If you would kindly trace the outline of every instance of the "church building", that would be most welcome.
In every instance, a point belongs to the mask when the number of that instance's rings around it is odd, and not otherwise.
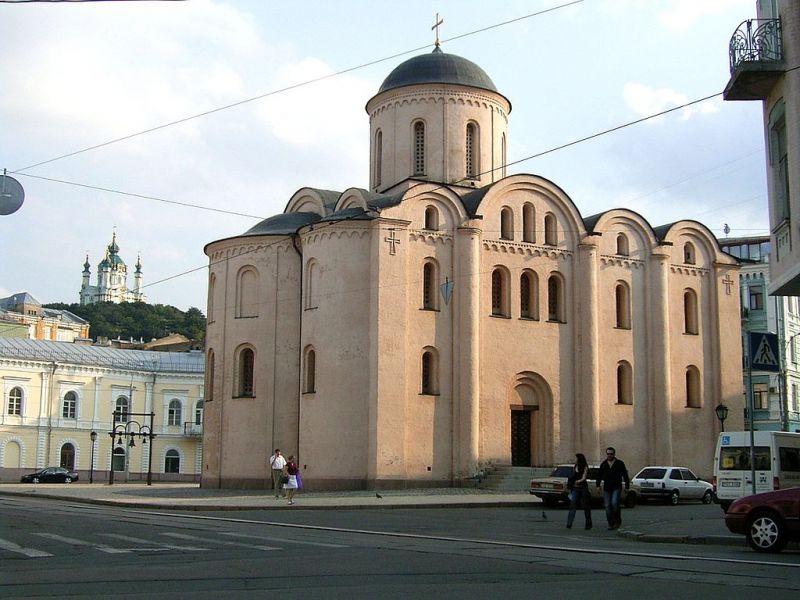
[[[534,174],[506,175],[510,103],[480,66],[443,50],[437,45],[434,51],[397,65],[365,107],[370,119],[369,187],[339,191],[302,187],[290,198],[283,213],[266,219],[242,234],[208,243],[209,277],[202,487],[264,487],[268,482],[267,458],[275,446],[297,457],[307,489],[457,485],[495,465],[545,466],[574,460],[576,451],[597,462],[611,444],[632,470],[648,464],[682,464],[709,476],[720,425],[713,410],[720,402],[729,407],[728,430],[742,427],[739,261],[723,252],[707,227],[689,219],[655,227],[634,211],[620,208],[585,217],[560,185]]]
[[[119,247],[116,242],[116,231],[112,236],[112,241],[107,247],[105,255],[98,265],[97,270],[97,286],[90,285],[91,274],[88,253],[83,267],[82,282],[80,293],[80,304],[85,305],[106,302],[120,303],[125,302],[146,302],[146,298],[142,291],[142,267],[140,257],[137,257],[134,275],[134,289],[129,289],[127,283],[127,266],[119,255]]]

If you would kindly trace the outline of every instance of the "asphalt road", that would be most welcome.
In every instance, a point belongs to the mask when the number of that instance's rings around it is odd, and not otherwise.
[[[0,497],[0,598],[238,599],[285,595],[295,598],[583,598],[595,596],[665,598],[748,598],[767,593],[771,599],[796,598],[800,587],[800,552],[796,548],[778,555],[758,555],[743,546],[726,546],[642,543],[631,541],[599,527],[588,531],[563,528],[565,512],[510,508],[420,509],[280,512],[276,511],[185,513],[74,504],[66,501]],[[686,505],[677,507],[648,505],[623,514],[629,520],[662,520],[666,529],[677,519],[700,519],[719,507]],[[602,511],[596,511],[595,521],[602,526]]]

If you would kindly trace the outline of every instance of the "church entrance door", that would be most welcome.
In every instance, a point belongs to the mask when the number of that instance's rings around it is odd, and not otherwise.
[[[511,410],[511,444],[512,466],[520,466],[531,467],[531,410]]]

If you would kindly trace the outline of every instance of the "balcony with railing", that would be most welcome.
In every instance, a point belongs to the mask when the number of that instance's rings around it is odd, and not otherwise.
[[[731,38],[729,45],[729,56],[731,77],[724,92],[724,100],[754,100],[765,99],[777,80],[785,71],[780,19],[751,19],[741,23]]]
[[[203,433],[203,428],[202,423],[188,422],[184,422],[184,436],[191,437],[201,437]]]

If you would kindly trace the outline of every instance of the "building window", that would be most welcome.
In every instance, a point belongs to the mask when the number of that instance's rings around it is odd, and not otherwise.
[[[258,296],[257,292],[258,284],[258,278],[257,273],[252,267],[246,267],[239,272],[237,277],[236,300],[236,318],[254,317],[258,315]]]
[[[763,383],[754,383],[752,387],[753,401],[755,409],[769,409],[769,394],[768,385]]]
[[[115,410],[114,423],[128,423],[128,414],[130,411],[130,406],[128,398],[124,396],[119,396],[116,400],[115,406]]]
[[[617,366],[616,372],[617,382],[617,404],[633,405],[632,367],[627,361],[620,361]]]
[[[551,213],[547,213],[544,218],[544,224],[545,244],[553,246],[557,245],[556,217]]]
[[[422,299],[423,309],[430,310],[436,310],[437,306],[437,296],[436,292],[437,282],[437,271],[436,264],[429,260],[424,263],[423,268],[423,290]]]
[[[316,365],[316,354],[314,348],[308,347],[305,354],[303,385],[303,393],[315,393]]]
[[[164,471],[166,473],[180,473],[180,456],[178,451],[174,449],[171,449],[166,452],[165,456]]]
[[[531,289],[530,272],[523,272],[520,278],[520,315],[524,318],[531,318]]]
[[[204,400],[199,400],[195,407],[195,412],[194,425],[202,425],[203,421],[204,404]]]
[[[629,255],[629,242],[627,236],[621,233],[617,235],[616,242],[616,255],[627,256]]]
[[[523,223],[523,241],[532,243],[535,242],[535,210],[532,204],[528,203],[523,205],[522,213]]]
[[[615,291],[616,321],[616,327],[623,329],[631,329],[631,312],[630,289],[626,283],[621,281],[616,284]]]
[[[774,212],[774,223],[779,226],[783,221],[790,219],[789,184],[788,150],[784,100],[780,99],[770,113],[769,132],[769,158],[771,173],[775,189],[775,199],[772,208]]]
[[[421,121],[415,122],[413,127],[414,135],[414,168],[413,175],[425,175],[425,124]]]
[[[793,383],[792,386],[792,396],[791,398],[792,404],[790,408],[791,411],[797,413],[800,409],[800,385]]]
[[[764,294],[763,287],[759,286],[753,286],[749,288],[749,306],[750,310],[764,310]]]
[[[242,397],[252,397],[254,394],[254,351],[250,348],[244,348],[240,350],[238,357],[238,377],[237,396]]]
[[[433,206],[429,206],[425,208],[424,227],[427,230],[438,230],[438,221],[439,223],[438,214],[438,210]]]
[[[433,395],[438,394],[438,359],[436,350],[432,348],[428,348],[423,352],[421,362],[421,393],[424,395]]]
[[[466,127],[466,177],[470,179],[477,178],[480,171],[479,164],[478,141],[478,131],[476,123],[468,123]]]
[[[382,172],[382,130],[377,130],[375,138],[375,187],[381,186]]]
[[[697,296],[694,290],[688,289],[684,291],[683,299],[684,301],[684,334],[698,334],[699,330],[698,317],[698,305]]]
[[[216,276],[212,273],[209,278],[208,290],[207,311],[208,319],[207,317],[207,322],[210,323],[214,321],[214,298],[216,282]]]
[[[548,279],[548,320],[554,322],[558,322],[562,323],[566,322],[565,317],[564,283],[558,274],[552,274]]]
[[[790,339],[789,346],[790,356],[790,360],[793,364],[797,364],[798,360],[797,353],[797,337],[792,338],[794,339]],[[799,334],[793,334],[796,336]]]
[[[514,238],[514,231],[513,212],[511,208],[507,207],[503,207],[501,210],[500,229],[500,239],[513,240]]]
[[[23,396],[22,388],[18,387],[15,387],[10,390],[7,405],[7,415],[21,415],[22,400]]]
[[[492,316],[509,316],[508,281],[508,273],[500,268],[495,268],[492,273]]]
[[[683,250],[684,262],[686,264],[696,264],[696,255],[694,245],[688,242],[684,244]]]
[[[178,399],[174,399],[170,401],[168,408],[168,426],[177,426],[181,424],[182,418],[182,410],[181,403]]]
[[[317,304],[315,296],[316,291],[317,265],[315,260],[311,259],[306,263],[304,291],[305,295],[305,309],[317,308]]]
[[[686,393],[686,406],[689,408],[701,408],[701,386],[699,370],[695,366],[691,365],[687,367],[685,375]]]
[[[206,371],[205,394],[206,398],[210,401],[212,401],[214,397],[215,361],[215,354],[213,349],[209,349],[207,353]]]
[[[75,448],[73,444],[69,443],[66,443],[62,445],[60,452],[60,459],[59,466],[70,470],[74,470],[75,466]]]
[[[62,417],[66,419],[76,419],[77,396],[74,391],[70,391],[65,394],[63,399],[62,412]]]

